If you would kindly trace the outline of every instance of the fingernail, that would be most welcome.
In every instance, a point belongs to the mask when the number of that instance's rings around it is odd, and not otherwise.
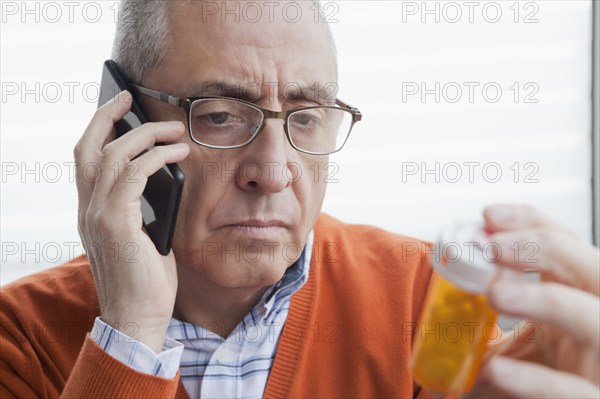
[[[113,102],[116,103],[131,103],[132,99],[131,94],[128,90],[123,90],[114,97]]]
[[[489,209],[489,215],[493,222],[498,223],[503,223],[511,221],[515,218],[515,211],[514,207],[507,205],[497,205]]]
[[[130,96],[131,95],[129,91],[125,90],[124,90],[117,94],[117,97],[116,95],[115,99],[120,100],[124,99]]]

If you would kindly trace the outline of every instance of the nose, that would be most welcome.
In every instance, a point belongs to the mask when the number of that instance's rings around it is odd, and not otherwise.
[[[238,172],[238,184],[243,190],[271,194],[279,192],[287,188],[294,179],[292,172],[288,167],[290,154],[295,151],[288,142],[284,132],[282,120],[268,119],[265,123],[263,129],[250,144],[242,148],[243,152]]]

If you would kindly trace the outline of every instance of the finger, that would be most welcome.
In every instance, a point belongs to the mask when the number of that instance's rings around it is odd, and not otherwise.
[[[483,213],[485,224],[485,228],[488,233],[492,233],[511,230],[515,230],[531,228],[540,228],[547,227],[564,231],[571,235],[575,235],[572,231],[565,226],[557,222],[532,206],[526,205],[496,204],[485,208]]]
[[[528,320],[523,320],[514,324],[510,330],[504,331],[502,340],[497,343],[490,345],[484,356],[484,363],[488,359],[497,355],[509,357],[521,360],[535,361],[546,356],[542,353],[546,347],[536,344],[543,339],[547,339],[547,336],[541,336],[540,323]]]
[[[86,224],[86,215],[99,169],[99,162],[103,145],[114,138],[114,122],[121,119],[130,109],[132,98],[129,92],[123,91],[97,110],[82,136],[74,148],[74,156],[76,164],[76,182],[78,194],[78,230],[83,243],[86,248],[86,252],[93,252],[93,243]],[[100,274],[95,268],[95,261],[91,260],[92,272],[97,285],[102,286]]]
[[[576,375],[556,370],[537,364],[496,356],[489,361],[481,371],[481,378],[484,382],[493,386],[509,397],[530,398],[598,398],[600,394],[599,388],[589,381]]]
[[[157,146],[128,164],[135,165],[129,169],[133,171],[127,178],[122,179],[115,185],[109,201],[113,207],[117,207],[121,204],[127,204],[138,201],[144,190],[148,177],[152,175],[166,164],[178,162],[186,158],[190,150],[189,145],[185,143],[170,144],[172,145]]]
[[[122,118],[130,110],[131,104],[131,96],[129,92],[123,91],[113,99],[97,110],[82,136],[74,148],[74,156],[76,164],[76,182],[78,193],[80,214],[84,213],[88,206],[97,177],[101,155],[101,150],[106,142],[114,138],[114,123]]]
[[[540,271],[545,280],[557,281],[599,295],[600,291],[600,251],[596,248],[569,234],[559,231],[542,228],[535,228],[494,234],[489,237],[489,244],[493,244],[495,248],[500,250],[497,253],[497,260],[502,264],[522,271],[534,269]]]
[[[126,165],[143,151],[157,142],[170,141],[174,140],[181,136],[184,132],[184,124],[178,121],[167,122],[147,123],[135,129],[114,141],[106,145],[103,150],[103,156],[101,162],[102,177],[97,182],[91,199],[96,203],[104,201],[109,195],[115,184],[121,179],[121,175]]]
[[[560,284],[554,283],[545,283],[537,284],[499,281],[490,289],[490,298],[492,305],[501,312],[512,316],[526,318],[539,322],[547,323],[569,334],[579,342],[600,349],[598,339],[600,335],[600,301],[598,297],[583,291]],[[539,340],[540,336],[533,339]]]

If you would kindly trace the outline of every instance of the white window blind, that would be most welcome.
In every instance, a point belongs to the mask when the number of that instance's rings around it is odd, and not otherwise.
[[[477,218],[486,204],[501,202],[529,203],[536,206],[572,227],[588,240],[591,236],[591,69],[592,6],[591,1],[473,2],[471,15],[465,2],[361,2],[339,2],[338,24],[332,24],[338,42],[341,96],[360,107],[365,117],[351,137],[348,147],[333,159],[339,164],[338,183],[330,185],[324,209],[346,220],[377,225],[400,233],[434,240],[441,225],[453,219]]]
[[[373,224],[406,235],[433,240],[440,226],[453,219],[478,218],[485,204],[501,202],[530,203],[551,214],[590,240],[591,234],[591,69],[592,1],[489,1],[461,2],[360,1],[322,2],[337,43],[340,74],[339,97],[359,107],[365,116],[351,136],[346,148],[331,158],[329,167],[319,171],[318,177],[330,181],[324,211],[349,222]],[[102,62],[110,57],[117,2],[6,2],[2,3],[1,61],[2,100],[1,129],[2,185],[1,195],[2,285],[30,272],[61,263],[82,252],[76,226],[77,199],[71,151],[95,110]]]

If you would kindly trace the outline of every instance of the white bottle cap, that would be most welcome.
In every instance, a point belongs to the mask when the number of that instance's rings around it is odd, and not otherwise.
[[[484,253],[484,249],[489,249],[489,244],[482,226],[476,222],[462,223],[455,222],[442,231],[439,242],[435,243],[432,261],[433,269],[446,279],[462,289],[475,293],[485,293],[498,275],[499,269],[493,262],[495,260],[493,254]]]

